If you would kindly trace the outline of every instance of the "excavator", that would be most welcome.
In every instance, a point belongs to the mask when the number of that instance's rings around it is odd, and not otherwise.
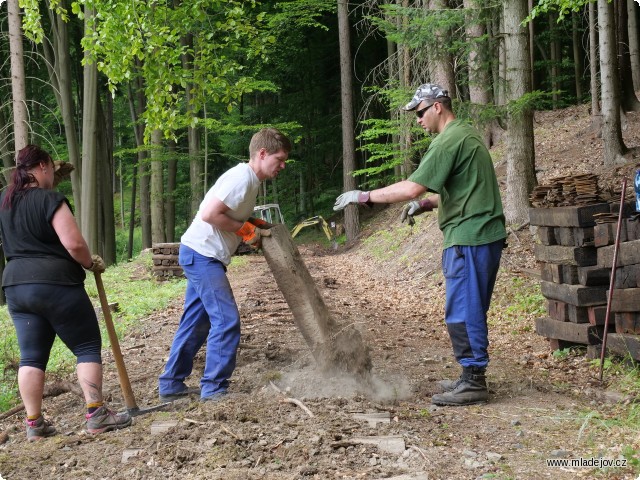
[[[333,249],[337,249],[337,242],[330,227],[324,218],[320,216],[315,216],[301,221],[292,229],[291,234],[293,239],[303,228],[316,225],[320,225],[328,239],[332,244]],[[253,217],[260,218],[269,223],[275,224],[284,223],[284,219],[278,204],[267,204],[254,207]],[[255,250],[242,242],[234,254],[239,255],[255,252]]]
[[[337,247],[337,243],[335,239],[331,229],[325,219],[321,216],[316,216],[303,220],[300,222],[292,229],[291,236],[293,238],[304,228],[310,226],[318,225],[319,224],[330,242],[332,242],[333,248],[336,249]]]

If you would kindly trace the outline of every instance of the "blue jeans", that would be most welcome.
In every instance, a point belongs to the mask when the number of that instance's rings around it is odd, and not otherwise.
[[[499,267],[504,241],[500,240],[486,245],[474,246],[454,246],[444,250],[442,258],[443,273],[446,280],[446,293],[445,320],[456,360],[463,367],[476,367],[485,368],[489,363],[487,314]]]
[[[183,392],[187,387],[183,381],[192,373],[194,357],[206,340],[206,356],[204,372],[200,382],[202,398],[226,391],[236,364],[236,354],[240,339],[240,317],[226,272],[225,266],[217,260],[199,254],[185,245],[180,245],[179,254],[179,262],[185,273],[187,284],[183,314],[174,337],[169,356],[164,372],[159,376],[159,394],[164,395]]]

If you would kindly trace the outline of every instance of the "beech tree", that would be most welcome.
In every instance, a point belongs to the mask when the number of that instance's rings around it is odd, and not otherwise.
[[[11,70],[12,102],[13,110],[14,150],[16,153],[28,144],[29,132],[29,127],[27,109],[27,102],[25,86],[25,79],[23,55],[22,34],[19,3],[19,0],[7,0]]]

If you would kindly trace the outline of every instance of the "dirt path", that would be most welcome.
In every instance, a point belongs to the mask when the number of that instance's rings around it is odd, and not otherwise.
[[[546,467],[545,459],[602,456],[615,459],[619,454],[619,439],[594,430],[585,413],[593,407],[591,397],[586,394],[593,371],[583,359],[554,360],[545,340],[531,332],[531,318],[502,316],[499,311],[507,308],[498,301],[491,332],[492,362],[489,374],[491,401],[488,405],[459,408],[433,408],[428,401],[438,379],[458,376],[442,320],[444,290],[438,273],[426,262],[409,276],[356,249],[336,253],[302,247],[302,256],[334,317],[343,324],[356,323],[371,350],[376,378],[373,390],[367,390],[347,378],[319,376],[301,335],[296,330],[287,306],[262,256],[252,255],[245,266],[229,270],[243,321],[243,335],[229,400],[219,404],[175,403],[172,410],[137,417],[132,428],[91,438],[82,432],[82,402],[70,393],[44,402],[62,435],[34,444],[25,443],[19,415],[0,422],[2,429],[17,430],[0,449],[0,474],[5,480],[26,479],[361,479],[595,478],[633,478],[630,469],[595,470]],[[179,302],[166,311],[143,320],[139,329],[121,342],[136,397],[141,408],[157,403],[156,379],[161,370],[181,308]],[[516,278],[520,289],[533,281],[509,272],[510,255],[520,255],[516,245],[503,263],[496,294],[508,303]],[[116,407],[122,407],[114,365],[107,355],[106,384]],[[201,372],[203,357],[198,357],[195,369]],[[164,432],[160,427],[178,423]],[[197,386],[197,377],[188,382]]]

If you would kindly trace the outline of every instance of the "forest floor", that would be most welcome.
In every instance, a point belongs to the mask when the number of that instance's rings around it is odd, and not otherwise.
[[[544,315],[532,249],[533,237],[528,228],[510,231],[490,313],[490,403],[466,407],[433,407],[429,401],[438,380],[459,376],[443,320],[443,278],[440,270],[441,238],[434,215],[424,214],[413,229],[398,222],[401,205],[369,211],[358,241],[334,251],[315,244],[302,245],[299,252],[334,318],[342,325],[356,324],[370,350],[375,380],[367,388],[347,377],[320,374],[262,255],[251,255],[228,271],[242,318],[242,341],[228,399],[214,404],[187,400],[174,403],[169,410],[138,415],[130,428],[93,437],[83,432],[83,401],[72,392],[45,400],[46,412],[62,434],[36,443],[26,443],[20,413],[0,421],[0,430],[11,433],[0,449],[0,477],[7,480],[66,479],[380,479],[563,479],[586,478],[635,479],[640,472],[637,461],[610,468],[549,467],[546,459],[625,460],[622,453],[640,450],[638,435],[626,421],[634,396],[617,388],[607,369],[603,386],[597,380],[599,367],[585,357],[585,351],[553,353],[547,340],[535,334],[534,318]],[[628,165],[608,170],[602,166],[600,139],[591,133],[586,107],[536,114],[536,152],[539,181],[567,174],[600,173],[603,181],[614,183],[635,169],[634,153],[640,145],[640,117],[628,117],[623,137],[631,151]],[[146,318],[120,342],[140,409],[158,404],[157,385],[182,308],[181,298],[170,307]],[[105,352],[105,388],[115,408],[124,408],[111,353]],[[204,358],[200,352],[189,385],[197,386]],[[500,177],[505,180],[500,145],[494,151]]]

